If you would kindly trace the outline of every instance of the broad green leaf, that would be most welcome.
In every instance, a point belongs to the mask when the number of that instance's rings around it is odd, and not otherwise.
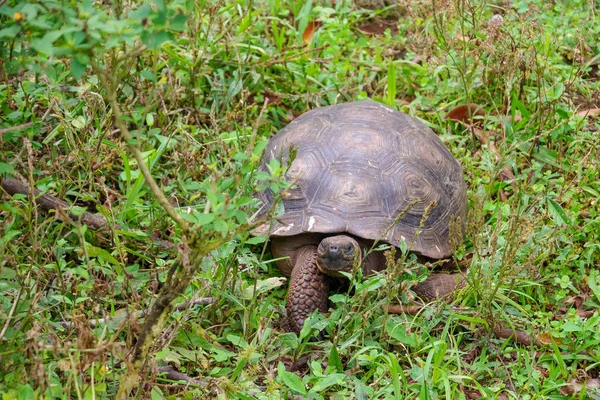
[[[332,367],[334,371],[339,372],[343,372],[343,366],[337,350],[337,346],[333,343],[332,345],[329,356],[328,362],[328,366]]]
[[[242,89],[242,79],[236,76],[233,80],[229,86],[227,93],[228,100],[229,99],[233,99]]]
[[[240,336],[232,334],[228,334],[226,337],[228,341],[234,345],[243,349],[249,348],[249,344]]]
[[[588,279],[588,285],[594,294],[598,302],[600,302],[600,284],[597,280],[598,275],[596,274],[591,274]]]
[[[15,24],[7,28],[3,29],[0,30],[0,39],[7,38],[12,38],[16,37],[19,32],[21,31],[21,27],[20,26]]]
[[[296,334],[291,332],[289,333],[283,333],[279,335],[279,339],[281,340],[284,347],[285,348],[293,350],[297,349],[299,342],[298,343],[298,338]]]
[[[147,69],[140,71],[141,76],[148,80],[152,82],[156,82],[156,76],[154,73]]]
[[[154,4],[157,12],[153,14],[152,20],[155,26],[159,27],[164,26],[164,25],[167,21],[167,10],[166,5],[164,0],[154,0]]]
[[[175,39],[172,33],[163,30],[163,31],[148,32],[144,35],[143,42],[147,45],[150,50],[154,50],[159,47],[165,42]]]
[[[146,119],[146,124],[151,127],[154,126],[154,117],[152,113],[147,113],[146,116],[145,121]]]
[[[568,321],[564,323],[562,327],[563,331],[568,332],[578,332],[582,330],[582,329],[581,325],[577,324],[576,323],[571,321]]]
[[[251,237],[245,240],[246,245],[247,244],[251,244],[251,245],[263,243],[268,240],[267,237],[263,236],[257,236],[255,237]]]
[[[2,267],[4,268],[0,269],[0,279],[3,280],[7,280],[14,279],[17,275],[16,271],[13,269],[6,267]]]
[[[29,400],[35,398],[33,388],[28,384],[24,384],[19,388],[16,399],[19,400]]]
[[[287,387],[298,393],[302,395],[306,395],[307,393],[305,385],[299,377],[293,373],[286,371],[283,363],[279,362],[278,367],[278,376],[283,382]]]
[[[314,391],[318,393],[334,385],[343,384],[346,377],[346,375],[342,373],[333,373],[321,378],[313,388],[313,392]]]
[[[80,130],[84,128],[86,124],[85,118],[81,115],[71,120],[71,124],[75,129]]]
[[[596,198],[600,198],[600,192],[597,188],[593,188],[589,186],[581,186],[582,190],[583,190]]]
[[[548,210],[554,222],[558,225],[570,225],[570,220],[565,211],[558,203],[551,199],[548,199]]]
[[[214,229],[218,232],[224,233],[228,232],[229,228],[228,224],[223,220],[221,219],[216,219],[214,223]]]
[[[163,400],[168,397],[165,395],[160,387],[155,385],[155,386],[152,387],[151,396],[151,400]]]
[[[397,323],[392,319],[388,319],[386,326],[386,330],[390,337],[407,346],[413,348],[417,346],[417,341],[414,334],[407,333],[403,324]]]
[[[0,162],[0,175],[7,175],[12,174],[15,170],[11,165],[3,162]]]
[[[281,277],[272,277],[265,279],[256,281],[256,287],[252,285],[245,289],[243,293],[243,298],[248,299],[253,298],[253,295],[256,294],[266,292],[281,286],[287,281],[287,278]]]
[[[139,21],[141,21],[144,19],[149,18],[152,13],[152,9],[150,5],[148,4],[143,4],[142,6],[136,9],[129,12],[128,17],[131,19],[135,19]]]
[[[212,222],[215,220],[215,215],[212,213],[196,213],[195,216],[195,221],[194,221],[197,225],[202,226]]]
[[[75,305],[74,304],[73,300],[66,296],[58,294],[54,294],[56,295],[49,296],[60,303],[64,303],[63,302],[68,304],[71,306]]]
[[[86,250],[89,256],[98,258],[108,262],[116,266],[121,264],[115,257],[110,254],[107,250],[97,247],[91,245],[86,243]]]
[[[179,13],[171,19],[170,24],[170,28],[175,31],[184,31],[186,28],[187,17],[184,13]]]
[[[38,39],[35,39],[31,40],[31,47],[39,53],[44,55],[51,56],[53,55],[54,51],[54,49],[51,42],[47,41],[42,38]]]
[[[539,161],[553,166],[557,168],[561,169],[563,168],[558,161],[559,155],[557,151],[541,146],[533,153],[533,157]]]
[[[81,61],[76,58],[75,58],[71,60],[71,66],[70,71],[72,76],[76,79],[80,79],[83,75],[84,74],[88,64],[84,64],[80,62]]]

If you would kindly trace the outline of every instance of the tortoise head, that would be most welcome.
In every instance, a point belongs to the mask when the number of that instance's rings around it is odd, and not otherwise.
[[[322,273],[330,276],[341,277],[340,272],[352,273],[354,265],[359,265],[362,261],[361,247],[357,241],[351,237],[346,235],[339,235],[324,238],[320,243],[317,250],[317,266]]]

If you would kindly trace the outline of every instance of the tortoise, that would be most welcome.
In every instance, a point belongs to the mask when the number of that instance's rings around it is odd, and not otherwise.
[[[399,247],[404,240],[411,251],[426,259],[441,259],[452,255],[451,232],[453,228],[462,237],[467,206],[465,181],[461,167],[434,132],[420,121],[377,102],[366,100],[312,109],[297,118],[271,138],[266,148],[261,167],[265,171],[271,159],[276,158],[285,166],[290,160],[290,148],[295,148],[295,157],[286,173],[286,180],[296,184],[283,195],[283,215],[258,227],[253,233],[270,237],[272,254],[280,270],[290,278],[286,307],[288,320],[286,329],[299,333],[307,316],[315,310],[325,312],[328,308],[329,277],[343,276],[340,272],[352,272],[354,265],[361,265],[365,274],[385,269],[386,263],[382,252],[367,252],[377,242]],[[432,300],[453,290],[457,283],[451,274],[437,273],[412,289],[423,300]],[[263,205],[259,216],[274,203],[275,194],[268,189],[257,194]]]

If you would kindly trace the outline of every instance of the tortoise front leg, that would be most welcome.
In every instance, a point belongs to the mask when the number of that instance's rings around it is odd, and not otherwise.
[[[301,331],[305,320],[315,309],[322,313],[327,311],[328,307],[328,297],[329,285],[326,276],[319,271],[316,264],[317,252],[317,246],[313,245],[307,245],[297,250],[296,254],[294,267],[292,271],[286,304],[287,316],[286,330],[298,333]]]

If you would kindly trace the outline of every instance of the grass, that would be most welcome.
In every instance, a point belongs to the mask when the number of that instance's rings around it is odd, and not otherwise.
[[[366,10],[347,2],[262,1],[253,3],[224,0],[216,2],[125,3],[103,4],[6,1],[0,7],[0,75],[0,174],[15,176],[80,208],[99,212],[122,228],[100,234],[41,212],[24,196],[3,194],[0,205],[0,390],[5,398],[114,398],[148,316],[144,314],[172,281],[169,271],[186,250],[158,247],[153,240],[162,239],[210,250],[194,267],[196,271],[173,302],[213,296],[215,303],[172,310],[152,344],[149,359],[130,395],[139,398],[399,398],[497,398],[598,398],[600,305],[599,137],[598,133],[600,28],[597,1],[538,2],[435,1],[399,2],[397,9]],[[468,234],[455,259],[469,261],[469,284],[452,305],[435,304],[416,315],[386,315],[385,304],[411,301],[408,287],[423,276],[411,256],[401,269],[353,282],[354,294],[334,294],[330,316],[313,315],[300,335],[280,331],[286,287],[261,238],[250,237],[244,225],[255,210],[252,195],[258,185],[280,185],[281,166],[271,176],[256,171],[267,139],[297,116],[314,107],[371,97],[419,118],[435,130],[462,165],[469,187]],[[478,104],[485,112],[469,127],[444,117],[461,104]],[[186,222],[175,224],[139,170],[142,159],[168,202]],[[527,332],[538,344],[526,346],[492,334],[500,326]],[[207,384],[186,384],[168,379],[157,369],[168,365]],[[132,139],[126,141],[115,127],[111,89]],[[318,17],[320,24],[308,44],[303,37],[305,28]],[[311,340],[316,329],[324,333],[324,340]],[[103,84],[103,75],[116,83]],[[193,235],[182,227],[193,225]]]

